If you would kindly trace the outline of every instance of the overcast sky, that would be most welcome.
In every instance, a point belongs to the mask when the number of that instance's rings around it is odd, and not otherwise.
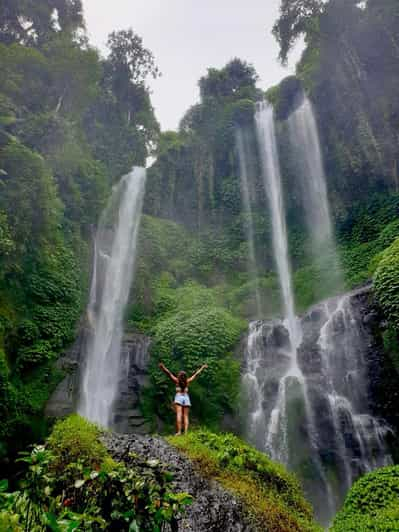
[[[198,79],[206,73],[208,67],[222,68],[231,58],[238,57],[252,63],[260,76],[259,85],[265,89],[275,84],[294,71],[294,65],[300,51],[298,46],[292,55],[289,67],[284,69],[277,63],[278,47],[271,33],[272,26],[278,15],[280,0],[83,0],[88,31],[92,43],[103,51],[110,31],[131,28],[143,38],[144,46],[152,51],[163,76],[150,83],[153,92],[152,99],[156,114],[163,130],[176,128],[185,111],[199,99]]]

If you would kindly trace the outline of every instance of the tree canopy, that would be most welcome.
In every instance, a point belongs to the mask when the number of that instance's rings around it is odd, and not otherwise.
[[[83,8],[81,0],[42,0],[38,2],[34,0],[0,0],[0,10],[1,14],[0,23],[0,42],[7,44],[14,42],[30,45],[41,44],[50,38],[55,34],[62,31],[76,37],[78,30],[84,30]]]

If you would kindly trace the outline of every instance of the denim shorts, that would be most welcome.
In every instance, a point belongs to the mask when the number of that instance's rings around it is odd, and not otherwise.
[[[174,401],[175,404],[178,404],[182,406],[190,407],[191,405],[190,398],[188,394],[186,393],[176,393]]]

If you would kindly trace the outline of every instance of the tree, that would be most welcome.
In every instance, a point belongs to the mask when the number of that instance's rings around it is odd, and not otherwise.
[[[35,45],[40,45],[52,35],[60,31],[66,32],[72,35],[76,33],[80,30],[84,30],[83,10],[81,0],[0,0],[0,11],[1,15],[0,24],[0,42],[7,44],[18,42],[22,44]]]
[[[322,13],[324,2],[323,0],[282,0],[280,8],[280,16],[274,25],[273,30],[273,34],[279,43],[280,49],[279,58],[284,65],[287,62],[288,54],[294,44],[300,35],[308,34],[311,30],[314,19]]]
[[[204,99],[208,97],[222,98],[231,97],[235,99],[249,97],[256,89],[256,84],[258,76],[254,67],[250,64],[235,57],[223,68],[219,70],[214,68],[209,68],[207,76],[200,78],[199,83],[201,98]]]
[[[143,47],[143,43],[142,38],[129,29],[111,33],[108,38],[107,45],[110,51],[107,63],[109,66],[115,81],[115,88],[124,91],[130,83],[136,85],[144,85],[148,76],[155,78],[161,75],[157,66],[156,66],[154,57],[151,51]]]

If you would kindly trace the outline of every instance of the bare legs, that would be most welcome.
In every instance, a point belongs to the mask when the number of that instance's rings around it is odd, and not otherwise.
[[[180,405],[175,403],[176,419],[176,434],[179,435],[183,432],[182,431],[183,425],[184,427],[184,433],[187,433],[189,425],[189,407],[186,406],[184,407]]]
[[[183,408],[181,405],[177,404],[175,404],[176,418],[176,435],[180,435],[182,431],[183,412]]]
[[[190,407],[186,406],[184,407],[183,408],[183,415],[184,427],[184,431],[185,435],[188,431],[189,423],[189,411]]]

